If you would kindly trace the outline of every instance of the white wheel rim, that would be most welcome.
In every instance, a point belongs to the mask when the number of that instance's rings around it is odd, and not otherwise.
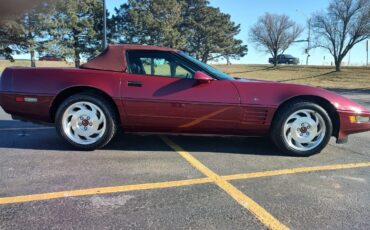
[[[294,149],[300,151],[308,151],[313,149],[317,147],[323,140],[326,134],[326,127],[325,122],[322,116],[317,112],[313,110],[307,109],[303,109],[295,112],[289,116],[284,125],[284,137],[289,146]]]
[[[63,130],[64,132],[70,140],[78,144],[87,145],[95,143],[104,135],[106,128],[106,118],[104,114],[100,108],[96,105],[89,102],[83,101],[72,104],[68,107],[64,113],[62,119]]]

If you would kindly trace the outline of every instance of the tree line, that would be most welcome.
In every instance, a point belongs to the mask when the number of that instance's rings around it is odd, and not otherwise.
[[[240,25],[234,23],[228,14],[221,12],[219,8],[211,7],[208,0],[130,0],[115,9],[112,15],[107,18],[108,38],[109,43],[126,43],[143,44],[164,46],[183,50],[193,55],[204,62],[221,58],[229,59],[242,57],[246,55],[248,50],[247,45],[243,44],[242,40],[236,38],[240,31]],[[52,54],[74,60],[76,66],[80,65],[81,59],[87,59],[102,51],[103,29],[103,6],[101,0],[65,0],[63,1],[51,1],[41,2],[18,18],[0,23],[0,54],[9,58],[18,53],[30,53],[32,66],[35,66],[35,52],[42,54]]]
[[[210,6],[209,0],[129,0],[115,9],[111,16],[107,13],[108,43],[129,43],[165,46],[186,51],[200,60],[206,62],[222,58],[228,60],[241,58],[247,54],[249,47],[236,37],[240,32],[240,25],[232,21],[230,15],[224,13],[218,8]],[[74,61],[75,65],[79,66],[82,59],[87,59],[94,56],[102,50],[103,31],[103,6],[101,0],[27,0],[28,4],[35,2],[33,7],[21,13],[19,17],[4,20],[0,18],[0,55],[12,59],[13,54],[29,53],[31,57],[31,65],[35,67],[35,53],[57,55]],[[308,43],[307,52],[311,49],[319,47],[327,50],[332,54],[337,71],[340,71],[340,66],[345,56],[353,46],[370,37],[370,0],[331,0],[326,10],[313,13],[308,21],[314,35],[305,39]],[[304,28],[285,15],[266,13],[259,18],[249,31],[249,41],[255,44],[258,50],[271,54],[277,65],[277,55],[284,53],[302,34]]]

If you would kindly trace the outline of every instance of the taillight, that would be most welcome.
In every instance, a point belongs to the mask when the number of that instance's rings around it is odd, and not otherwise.
[[[29,97],[17,96],[15,99],[16,102],[24,102],[33,103],[37,103],[38,101],[38,99],[33,97]]]

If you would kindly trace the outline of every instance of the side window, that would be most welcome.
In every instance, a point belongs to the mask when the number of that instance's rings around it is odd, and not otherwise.
[[[188,71],[181,66],[177,65],[175,71],[175,77],[186,78],[193,78],[193,74]]]
[[[129,71],[134,74],[147,75],[168,77],[187,78],[193,78],[194,71],[184,65],[172,55],[166,52],[161,52],[139,51],[130,51],[128,54]]]
[[[146,75],[162,76],[166,76],[171,77],[171,69],[170,64],[167,60],[163,58],[147,57],[144,57],[140,58],[140,60],[143,65],[145,72]]]

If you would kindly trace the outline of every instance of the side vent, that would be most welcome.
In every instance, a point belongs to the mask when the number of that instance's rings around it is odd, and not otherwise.
[[[245,108],[244,115],[244,120],[243,122],[247,124],[261,124],[261,125],[265,124],[268,112],[266,109],[261,109],[250,107],[249,108]]]

